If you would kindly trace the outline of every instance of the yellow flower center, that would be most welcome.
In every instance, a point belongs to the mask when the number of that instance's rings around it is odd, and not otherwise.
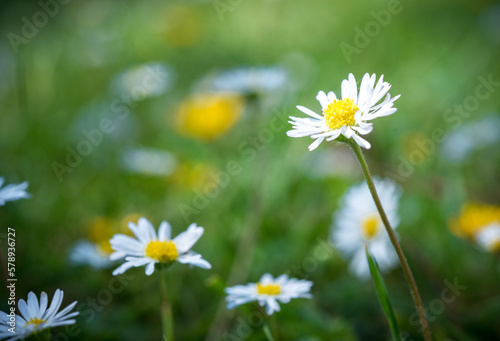
[[[257,293],[260,295],[266,295],[275,296],[280,294],[281,292],[281,288],[280,284],[275,283],[265,284],[257,283]]]
[[[476,233],[480,231],[483,228],[493,223],[500,223],[500,206],[473,204],[467,204],[462,207],[461,215],[456,219],[451,221],[450,227],[453,232],[458,235],[473,239]]]
[[[31,318],[26,324],[26,325],[31,324],[35,325],[35,328],[39,328],[38,327],[41,323],[45,323],[46,321],[42,319],[36,318]]]
[[[162,263],[169,263],[177,259],[179,255],[176,245],[171,240],[167,241],[161,241],[156,240],[149,242],[145,249],[145,253],[147,257],[154,259]]]
[[[381,231],[380,226],[380,220],[378,215],[376,214],[371,214],[362,220],[361,225],[361,233],[363,237],[367,240],[370,240],[376,237],[380,232]]]
[[[329,104],[327,108],[323,110],[325,121],[326,126],[333,130],[341,128],[343,126],[350,126],[355,124],[354,115],[359,109],[352,99],[348,98],[341,100],[335,100]]]

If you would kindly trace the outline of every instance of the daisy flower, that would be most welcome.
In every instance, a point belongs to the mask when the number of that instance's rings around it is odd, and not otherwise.
[[[247,95],[267,93],[282,89],[287,83],[289,79],[287,71],[282,66],[271,66],[267,67],[244,67],[223,71],[211,79],[210,85],[217,91],[232,91]]]
[[[186,231],[171,239],[171,227],[169,223],[165,221],[162,222],[157,233],[152,224],[145,218],[139,218],[137,225],[131,222],[127,225],[136,238],[131,237],[123,234],[116,234],[110,239],[111,247],[115,252],[110,255],[110,261],[118,260],[124,258],[126,262],[113,271],[113,275],[118,275],[133,267],[139,267],[146,266],[145,271],[146,275],[151,275],[155,269],[155,265],[170,265],[175,261],[185,264],[189,264],[206,269],[210,269],[211,265],[198,254],[190,250],[193,245],[197,242],[204,232],[204,228],[198,226],[194,223],[190,225]]]
[[[500,225],[500,206],[483,204],[467,203],[462,206],[460,215],[456,218],[451,220],[449,225],[452,232],[458,236],[474,240],[480,231],[486,227],[493,224]]]
[[[364,245],[368,246],[383,272],[390,270],[398,264],[398,259],[380,217],[367,184],[363,182],[348,189],[341,202],[341,206],[334,216],[334,221],[332,226],[331,239],[332,243],[346,258],[351,259],[349,269],[356,276],[364,279],[369,278],[370,273]],[[397,227],[400,219],[397,212],[401,190],[394,182],[388,179],[383,180],[375,178],[374,182],[382,204],[393,228]]]
[[[65,308],[58,312],[63,299],[63,290],[57,289],[52,300],[50,307],[48,309],[48,295],[44,292],[41,293],[39,302],[36,295],[32,292],[29,292],[27,302],[21,298],[18,303],[18,309],[22,315],[9,315],[4,312],[0,312],[0,339],[12,341],[23,339],[34,333],[37,333],[45,329],[59,326],[75,324],[76,320],[70,318],[77,316],[79,312],[69,312],[74,308],[77,303],[76,301],[72,303]],[[14,327],[10,322],[15,322],[15,334],[8,330]]]
[[[321,90],[316,97],[322,108],[322,115],[302,106],[297,106],[297,109],[310,116],[306,118],[290,117],[293,129],[286,133],[291,137],[303,137],[308,136],[316,140],[308,147],[311,151],[317,148],[325,139],[329,141],[334,140],[342,136],[348,139],[352,138],[359,145],[367,149],[371,147],[370,143],[360,136],[370,133],[373,129],[373,123],[368,122],[376,118],[393,114],[398,110],[392,106],[400,96],[391,97],[388,92],[391,87],[389,83],[383,81],[383,74],[375,85],[376,75],[365,74],[361,82],[359,94],[354,76],[350,73],[347,79],[342,81],[341,86],[342,99],[338,99],[335,93],[331,91],[327,94]]]
[[[266,312],[269,315],[280,311],[280,306],[278,302],[287,303],[292,299],[299,298],[312,298],[310,290],[313,283],[309,281],[290,278],[286,275],[282,275],[276,278],[267,273],[263,275],[258,283],[249,283],[245,285],[238,285],[226,288],[225,291],[227,294],[226,300],[228,309],[253,301],[257,301],[260,306],[265,306]]]
[[[93,268],[98,270],[101,269],[106,269],[111,267],[113,263],[109,259],[109,254],[101,249],[99,245],[93,243],[86,240],[79,240],[73,247],[70,252],[69,257],[70,262],[75,265],[88,265]]]
[[[491,252],[496,252],[500,251],[500,206],[495,205],[467,203],[463,205],[460,216],[450,221],[450,228],[453,233],[459,237],[471,240],[475,242],[485,250]]]
[[[495,223],[497,224],[492,224],[485,227],[477,233],[476,238],[477,243],[487,251],[492,252],[500,252],[500,223]]]
[[[30,194],[25,191],[28,186],[28,182],[24,182],[19,184],[11,184],[6,186],[2,188],[4,182],[4,178],[0,176],[0,206],[4,206],[7,201],[13,201],[30,198]]]

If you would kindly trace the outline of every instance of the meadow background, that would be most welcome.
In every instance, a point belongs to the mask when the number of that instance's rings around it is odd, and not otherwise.
[[[94,232],[122,229],[129,214],[146,216],[157,227],[162,220],[170,221],[175,236],[193,222],[205,227],[205,234],[193,248],[214,266],[210,271],[177,264],[170,269],[169,288],[173,302],[177,340],[223,340],[224,332],[240,339],[264,340],[258,326],[241,335],[241,324],[255,308],[251,303],[226,313],[223,308],[224,290],[236,257],[242,263],[232,274],[242,282],[256,282],[265,271],[313,280],[313,300],[293,300],[277,314],[281,340],[390,340],[389,330],[370,281],[362,281],[348,273],[347,262],[327,243],[333,215],[346,188],[362,180],[362,173],[348,147],[325,142],[313,153],[306,149],[311,140],[287,138],[287,115],[299,115],[296,104],[319,110],[315,96],[319,90],[340,92],[340,83],[351,71],[359,81],[364,73],[384,74],[393,95],[403,94],[396,104],[398,113],[375,121],[375,129],[367,138],[373,146],[365,154],[374,175],[395,179],[404,189],[400,207],[401,223],[397,230],[422,294],[436,340],[500,340],[500,258],[449,232],[449,222],[466,202],[499,203],[500,150],[498,141],[477,147],[460,157],[465,128],[486,118],[498,123],[500,86],[493,86],[488,98],[475,101],[477,88],[485,78],[500,82],[500,7],[496,1],[303,1],[291,0],[141,1],[75,1],[57,2],[59,9],[28,41],[13,45],[11,32],[22,36],[23,17],[30,21],[43,7],[35,1],[3,1],[1,7],[0,76],[0,174],[9,183],[28,181],[32,198],[0,207],[0,242],[5,246],[7,227],[16,228],[17,298],[26,298],[28,292],[65,290],[64,305],[78,299],[82,313],[70,337],[61,334],[65,328],[54,329],[55,340],[159,340],[161,332],[157,276],[146,277],[142,268],[129,270],[119,283],[112,279],[111,269],[97,270],[87,266],[74,266],[67,257],[78,239],[102,239]],[[280,67],[287,71],[287,79],[278,89],[243,96],[236,105],[241,112],[222,134],[202,137],[179,126],[179,109],[200,87],[200,80],[219,71],[243,67]],[[385,276],[396,314],[406,340],[421,340],[402,270],[397,268]],[[151,62],[166,65],[161,91],[128,102],[120,96],[127,93],[122,74]],[[162,174],[148,174],[124,166],[124,152],[142,147],[167,152],[172,162]],[[105,118],[114,126],[76,165],[59,174],[54,163],[67,165],[68,151],[89,138],[81,132],[97,129]],[[442,291],[453,281],[465,286],[450,303],[443,303]],[[221,176],[230,164],[239,166],[237,175]],[[483,130],[468,131],[470,141],[481,138]],[[447,138],[430,143],[438,127]],[[204,194],[207,186],[217,193],[210,197]],[[192,125],[210,126],[210,118]],[[7,301],[0,300],[0,310],[7,310]],[[383,21],[381,10],[392,14]],[[355,49],[345,53],[347,44]],[[457,106],[469,108],[459,113]]]

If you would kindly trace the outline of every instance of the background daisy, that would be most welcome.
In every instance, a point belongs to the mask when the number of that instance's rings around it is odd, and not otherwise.
[[[19,184],[10,184],[2,188],[2,186],[4,183],[4,178],[0,176],[0,206],[6,205],[4,204],[9,201],[13,201],[30,198],[30,194],[26,192],[28,186],[28,182],[24,182]]]
[[[379,264],[381,271],[387,271],[398,265],[398,259],[380,217],[368,187],[364,181],[348,189],[341,201],[341,206],[333,216],[333,223],[331,229],[331,242],[344,256],[350,260],[349,270],[355,275],[364,279],[369,278],[370,274],[364,246],[368,245],[371,252]],[[391,180],[374,178],[374,182],[381,201],[391,225],[394,229],[398,226],[400,218],[397,211],[401,194],[401,188]]]
[[[279,303],[288,303],[291,299],[300,298],[312,298],[310,291],[313,283],[309,281],[290,278],[286,275],[282,275],[274,279],[271,274],[266,273],[261,278],[258,283],[249,283],[245,285],[238,285],[226,288],[225,291],[227,294],[226,300],[228,309],[231,309],[242,304],[253,301],[257,301],[259,305],[265,307],[266,313],[271,316],[274,312],[278,312],[281,310]]]
[[[175,261],[185,264],[189,264],[206,269],[210,269],[211,265],[198,254],[190,250],[193,245],[197,242],[204,232],[204,228],[192,223],[186,231],[171,239],[171,227],[169,223],[165,221],[162,222],[157,233],[152,224],[145,218],[140,218],[137,224],[130,222],[128,226],[137,239],[123,234],[118,234],[112,237],[110,241],[112,249],[115,251],[110,256],[110,260],[114,261],[125,258],[125,262],[113,271],[113,275],[121,274],[133,267],[139,267],[146,266],[145,273],[150,276],[154,271],[157,264],[168,265]]]

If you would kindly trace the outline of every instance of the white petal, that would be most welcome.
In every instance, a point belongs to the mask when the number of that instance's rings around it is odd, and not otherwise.
[[[160,241],[166,241],[171,239],[171,228],[170,224],[166,221],[164,221],[160,224],[159,228],[158,237]]]
[[[319,91],[316,97],[316,98],[320,103],[323,110],[324,110],[328,107],[329,101],[327,97],[327,96],[324,91]]]
[[[324,118],[320,115],[319,115],[313,111],[305,107],[298,105],[297,104],[296,108],[306,114],[314,118],[323,120]]]
[[[320,137],[316,139],[313,143],[309,145],[308,149],[310,150],[308,151],[312,151],[318,147],[323,141],[325,137]]]
[[[370,149],[371,148],[371,144],[367,141],[358,135],[357,134],[353,134],[352,136],[356,142],[357,144],[366,149]]]

